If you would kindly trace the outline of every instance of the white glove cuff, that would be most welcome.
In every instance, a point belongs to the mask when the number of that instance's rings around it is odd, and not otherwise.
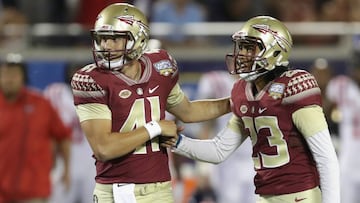
[[[148,132],[150,139],[151,139],[161,134],[162,130],[159,124],[155,121],[152,121],[144,125],[145,128]]]

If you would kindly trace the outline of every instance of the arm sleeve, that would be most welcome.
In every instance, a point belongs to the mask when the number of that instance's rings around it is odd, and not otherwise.
[[[238,125],[236,125],[239,120],[234,116],[228,123],[228,125],[222,130],[212,139],[202,140],[196,139],[192,139],[181,135],[181,139],[177,147],[172,150],[176,153],[193,159],[217,164],[227,159],[243,142],[247,137],[242,135],[241,131]]]
[[[167,108],[171,108],[175,106],[181,102],[184,99],[185,95],[180,86],[177,82],[171,91],[167,99]]]
[[[300,131],[304,136],[312,154],[315,160],[316,164],[320,177],[320,186],[322,193],[322,203],[340,203],[340,195],[339,166],[336,153],[332,143],[329,131],[327,127],[326,121],[323,113],[321,107],[317,106],[311,106],[300,109],[293,114],[293,120],[295,124]]]
[[[320,175],[320,185],[322,193],[322,203],[340,203],[340,188],[339,171],[339,167],[337,157],[333,146],[331,140],[330,135],[328,129],[326,129],[306,139],[307,142],[316,162],[317,168]]]
[[[80,122],[87,120],[94,119],[106,119],[111,120],[111,112],[107,105],[94,103],[88,103],[90,104],[86,104],[78,105],[76,107],[76,111],[79,118]]]

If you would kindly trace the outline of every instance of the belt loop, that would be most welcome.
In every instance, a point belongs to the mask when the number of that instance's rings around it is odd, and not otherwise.
[[[142,185],[140,188],[140,192],[139,190],[140,194],[141,195],[145,195],[147,193],[146,189],[146,185]]]

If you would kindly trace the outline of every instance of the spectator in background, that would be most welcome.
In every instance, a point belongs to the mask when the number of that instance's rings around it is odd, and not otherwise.
[[[345,22],[350,20],[350,10],[349,1],[347,0],[331,0],[324,2],[321,7],[320,10],[319,15],[320,13],[319,20],[327,22],[328,21],[336,21],[340,22],[343,21]]]
[[[273,3],[271,4],[275,5],[278,10],[277,14],[280,14],[279,19],[280,19],[285,22],[307,22],[316,21],[318,18],[316,7],[316,3],[315,0],[291,1],[293,0],[285,0],[280,3],[275,4]]]
[[[61,183],[60,179],[59,179],[64,165],[58,157],[57,166],[53,172],[53,185],[54,189],[49,202],[56,203],[88,203],[92,202],[92,194],[95,183],[95,161],[92,157],[92,152],[84,134],[81,129],[80,123],[76,113],[70,83],[71,78],[77,69],[77,66],[69,65],[66,70],[66,77],[64,83],[53,83],[46,87],[44,91],[45,97],[49,99],[55,109],[56,109],[65,125],[71,129],[72,129],[72,135],[70,159],[70,178],[71,182],[69,190],[65,190],[65,185]]]
[[[5,203],[11,202],[32,203],[46,203],[51,193],[51,185],[50,174],[53,163],[54,152],[59,152],[64,161],[64,168],[62,176],[62,180],[68,189],[70,179],[69,176],[69,144],[70,130],[65,127],[59,116],[48,101],[39,93],[26,87],[26,66],[19,54],[9,54],[5,62],[1,64],[0,69],[0,151],[1,155],[0,164],[0,202]]]
[[[342,202],[347,203],[356,203],[360,202],[360,195],[359,191],[360,187],[360,160],[358,156],[360,153],[360,79],[360,69],[359,56],[354,56],[355,62],[350,72],[350,76],[344,75],[340,75],[333,78],[329,83],[327,87],[326,93],[330,101],[335,102],[340,112],[339,135],[339,156],[341,177],[341,181]]]
[[[13,4],[4,4],[2,8],[0,8],[0,46],[1,48],[13,51],[17,51],[24,48],[26,45],[27,21],[28,23],[27,17]]]
[[[187,23],[204,22],[206,19],[206,10],[199,4],[192,0],[161,0],[154,4],[152,9],[151,22],[160,22],[169,23],[174,26],[173,28],[167,36],[161,39],[165,47],[168,45],[184,45],[193,44],[196,42],[198,42],[196,37],[191,36],[187,36],[184,33],[185,29],[184,29],[183,25]]]
[[[204,0],[208,6],[209,10],[208,21],[235,22],[243,22],[252,17],[256,15],[264,14],[265,10],[265,5],[262,0],[225,0],[221,1],[213,0]]]
[[[6,6],[11,6],[15,8],[21,12],[26,17],[29,24],[42,23],[46,22],[53,23],[63,23],[68,22],[68,5],[67,7],[68,0],[38,0],[34,1],[22,0],[2,0],[5,7]]]
[[[318,5],[316,4],[316,0],[309,0],[297,1],[285,0],[280,3],[275,3],[271,0],[267,0],[267,4],[276,15],[279,19],[285,22],[313,22],[319,19],[320,12],[317,11]],[[305,45],[312,46],[320,44],[332,43],[335,39],[331,36],[305,35],[294,35],[293,37],[295,45]]]
[[[265,1],[261,0],[221,0],[223,1],[215,0],[202,0],[203,3],[206,4],[209,11],[207,16],[207,20],[211,22],[243,22],[252,17],[258,15],[262,15],[267,12],[266,7]],[[214,36],[210,39],[212,39],[214,43],[222,46],[227,45],[231,46],[231,42],[228,36]]]
[[[340,21],[346,22],[359,21],[360,19],[360,13],[358,12],[360,8],[360,1],[356,0],[330,0],[322,2],[320,9],[320,20],[325,21],[335,21],[342,22]]]
[[[350,12],[349,11],[350,18],[349,16],[351,22],[352,21],[360,21],[360,11],[359,13],[360,7],[360,1],[358,0],[349,0],[349,6]]]
[[[18,8],[26,15],[29,20],[29,24],[46,23],[55,24],[72,23],[74,22],[78,6],[81,0],[37,0],[33,1],[23,0],[4,0],[7,1],[12,1],[16,2]],[[99,0],[88,0],[89,4],[93,1],[101,1]],[[44,30],[45,33],[49,31]],[[61,34],[60,32],[56,34]]]
[[[62,29],[58,24],[62,24],[71,22],[72,15],[70,7],[70,0],[38,0],[34,1],[22,0],[3,0],[4,5],[12,9],[12,15],[8,17],[11,21],[10,23],[14,22],[14,19],[19,19],[23,18],[27,22],[17,23],[13,26],[6,30],[12,32],[7,36],[13,40],[6,40],[11,51],[16,51],[23,50],[21,48],[27,48],[24,46],[49,46],[70,44],[69,41],[71,41],[69,34]],[[42,23],[49,23],[44,25],[38,25]],[[17,45],[19,48],[14,49]],[[16,37],[18,40],[14,41]],[[13,41],[17,42],[16,45]]]
[[[83,25],[85,29],[89,29],[92,28],[93,24],[101,10],[113,3],[130,3],[133,1],[125,0],[78,0],[77,16],[75,16],[75,21]]]
[[[240,203],[238,202],[251,203],[256,201],[255,188],[253,182],[253,177],[255,173],[251,156],[252,146],[250,139],[244,141],[241,147],[236,150],[233,155],[223,162],[215,166],[207,163],[197,162],[197,164],[205,164],[209,168],[210,166],[210,174],[207,174],[216,193],[218,203]],[[234,82],[238,80],[238,75],[230,75],[227,70],[222,71],[218,70],[203,74],[198,83],[198,99],[210,99],[230,96],[231,90],[233,86]],[[224,127],[232,115],[227,114],[215,120],[202,123],[202,128],[199,139],[211,139]]]

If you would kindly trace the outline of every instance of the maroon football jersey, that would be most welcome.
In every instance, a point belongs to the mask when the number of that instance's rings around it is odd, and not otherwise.
[[[300,70],[292,70],[286,72],[268,84],[255,97],[253,93],[253,84],[240,79],[234,86],[232,90],[231,97],[233,104],[232,109],[235,115],[242,119],[244,123],[246,132],[251,137],[253,148],[253,153],[252,155],[256,172],[254,180],[257,194],[266,195],[275,195],[291,193],[302,191],[313,188],[319,185],[319,176],[315,162],[303,136],[296,127],[292,121],[292,114],[297,110],[305,106],[312,105],[321,105],[320,90],[314,77],[306,71]]]
[[[74,93],[74,99],[75,105],[94,103],[98,103],[107,105],[111,111],[112,119],[112,132],[128,132],[153,120],[157,121],[165,118],[166,107],[169,94],[172,89],[178,81],[178,71],[176,63],[165,50],[158,50],[145,53],[140,59],[143,71],[142,75],[139,81],[135,81],[128,78],[116,71],[111,71],[98,68],[93,64],[87,66],[80,70],[73,76],[72,85]],[[100,183],[149,183],[170,180],[170,176],[167,151],[159,145],[159,137],[156,137],[127,155],[106,162],[96,161],[96,168],[97,172],[96,181]]]

